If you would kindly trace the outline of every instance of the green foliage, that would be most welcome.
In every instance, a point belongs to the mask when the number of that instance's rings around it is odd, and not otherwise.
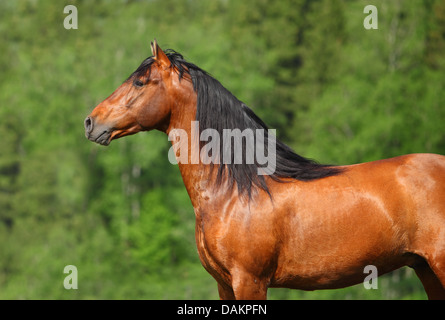
[[[361,162],[414,152],[445,153],[445,77],[445,4],[442,0],[373,1],[379,10],[379,30],[364,30],[363,25],[365,1],[327,0],[228,0],[80,1],[21,0],[0,2],[0,176],[0,299],[217,299],[216,283],[200,264],[194,238],[194,213],[177,168],[166,160],[169,143],[166,136],[158,132],[143,133],[114,142],[106,149],[84,139],[83,120],[93,107],[109,95],[150,54],[149,43],[155,36],[163,48],[173,48],[220,80],[233,93],[256,111],[298,153],[325,162],[341,164]],[[270,299],[425,299],[423,289],[409,268],[381,277],[378,290],[364,290],[362,285],[339,290],[309,292],[272,289],[269,294]],[[79,269],[79,290],[63,289],[64,267],[72,263]],[[79,16],[79,30],[65,30],[63,8],[69,4],[77,5]]]
[[[130,250],[137,261],[149,271],[158,271],[162,269],[164,265],[168,265],[174,262],[174,234],[171,234],[171,231],[174,227],[176,216],[172,215],[165,205],[167,199],[162,190],[158,189],[154,189],[146,194],[143,198],[141,204],[143,208],[140,219],[129,227],[129,236]]]

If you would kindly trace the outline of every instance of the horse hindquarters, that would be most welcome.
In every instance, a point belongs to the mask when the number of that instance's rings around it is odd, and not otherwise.
[[[412,236],[411,251],[424,259],[413,266],[427,293],[429,299],[445,299],[445,157],[440,155],[430,154],[413,155],[412,166],[408,167],[408,172],[400,178],[401,183],[407,185],[411,191],[409,203],[413,206],[415,214],[413,224],[416,228],[415,232]]]

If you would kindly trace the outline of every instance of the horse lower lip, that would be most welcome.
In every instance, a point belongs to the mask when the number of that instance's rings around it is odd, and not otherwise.
[[[109,145],[110,139],[109,140],[109,135],[100,134],[102,135],[96,139],[96,142],[102,145],[106,145],[105,146]]]
[[[102,145],[104,146],[108,146],[109,144],[109,143],[108,139],[104,140],[103,140],[98,143]]]
[[[109,145],[110,141],[110,132],[107,131],[109,130],[106,130],[102,132],[102,133],[95,137],[90,134],[89,134],[88,138],[89,140],[105,146]]]

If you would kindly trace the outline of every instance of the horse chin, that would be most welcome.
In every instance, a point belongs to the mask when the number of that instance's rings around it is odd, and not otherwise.
[[[128,128],[126,129],[118,129],[110,133],[110,136],[108,144],[113,140],[114,140],[127,136],[133,135],[139,132],[141,130],[137,128]]]
[[[105,146],[107,146],[112,142],[110,141],[115,140],[128,135],[135,134],[133,133],[129,133],[124,130],[114,130],[112,131],[108,131],[104,132],[94,140],[90,139],[91,140],[99,144]]]

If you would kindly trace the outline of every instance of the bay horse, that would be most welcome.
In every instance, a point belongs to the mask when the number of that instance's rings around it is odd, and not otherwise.
[[[181,157],[180,153],[188,150],[188,163],[178,163],[185,187],[193,205],[196,220],[195,235],[200,261],[217,282],[220,299],[266,299],[268,287],[281,287],[309,290],[342,288],[363,282],[365,266],[373,265],[381,275],[404,266],[412,267],[422,283],[429,299],[445,299],[445,156],[433,154],[412,154],[360,164],[340,166],[322,165],[298,155],[276,138],[276,150],[267,150],[276,156],[275,170],[270,174],[260,175],[257,171],[260,163],[240,163],[191,161],[192,153],[203,143],[179,139],[171,133],[179,129],[191,136],[194,122],[199,121],[199,132],[211,128],[222,134],[224,129],[267,129],[265,123],[207,72],[184,59],[182,55],[172,50],[163,51],[155,41],[151,43],[152,56],[144,60],[125,82],[94,109],[84,122],[86,137],[90,140],[105,146],[115,139],[142,131],[156,129],[168,134],[174,148],[174,156]],[[215,149],[212,154],[217,161],[222,155]]]

